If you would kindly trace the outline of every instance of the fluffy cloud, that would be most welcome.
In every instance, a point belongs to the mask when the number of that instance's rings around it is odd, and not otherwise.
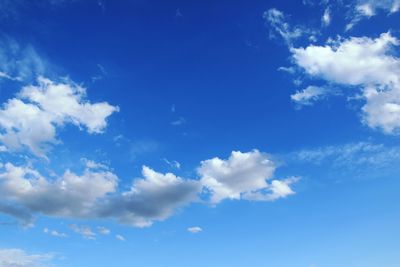
[[[122,223],[142,227],[150,226],[155,220],[159,221],[167,218],[173,214],[176,209],[196,200],[201,189],[201,185],[198,181],[192,180],[186,180],[171,173],[163,174],[155,171],[145,166],[142,171],[143,178],[134,181],[131,190],[123,193],[119,196],[108,200],[99,210],[99,215],[103,217],[110,217],[115,218]]]
[[[269,201],[295,194],[290,185],[298,180],[294,178],[280,180],[272,179],[276,166],[266,154],[255,150],[247,153],[233,152],[228,160],[223,160],[216,158],[203,161],[198,169],[199,179],[185,179],[170,173],[159,173],[148,167],[144,166],[142,170],[142,177],[134,180],[130,189],[122,192],[118,190],[118,178],[105,166],[85,159],[86,168],[80,176],[68,170],[61,176],[47,179],[31,167],[25,166],[15,166],[11,162],[0,166],[0,193],[2,197],[0,204],[0,212],[19,218],[26,225],[30,225],[32,221],[32,214],[40,214],[57,217],[77,219],[112,219],[124,224],[139,227],[148,227],[156,221],[162,221],[173,215],[180,208],[192,203],[210,197],[211,204],[216,204],[225,199],[242,199],[254,201]],[[72,230],[88,239],[95,239],[96,233],[89,228],[83,226],[71,225]],[[110,234],[108,229],[100,227],[97,233],[104,234]],[[47,229],[48,234],[54,233]]]
[[[383,84],[398,83],[400,78],[398,74],[400,69],[400,63],[398,59],[390,55],[391,49],[394,45],[398,45],[398,40],[389,33],[383,33],[380,37],[373,39],[365,37],[359,38],[353,37],[349,39],[328,42],[325,46],[319,46],[311,45],[305,48],[295,48],[291,49],[294,61],[308,73],[313,76],[317,76],[333,82],[349,85],[378,84]]]
[[[52,259],[52,256],[48,254],[29,254],[22,250],[18,249],[0,249],[0,267],[41,267],[50,266],[46,264]]]
[[[324,46],[319,46],[311,45],[305,48],[292,48],[291,51],[293,55],[294,62],[306,72],[310,76],[324,79],[328,82],[348,86],[359,87],[362,91],[362,98],[367,102],[362,109],[363,113],[363,122],[373,128],[380,128],[386,133],[396,133],[400,126],[400,59],[394,55],[393,48],[399,45],[399,41],[389,33],[383,33],[377,38],[373,39],[365,37],[358,38],[354,37],[347,39],[341,39],[337,41],[330,41]]]
[[[116,191],[117,185],[117,177],[109,171],[94,171],[86,169],[81,176],[69,171],[65,171],[64,175],[53,181],[51,181],[40,175],[37,171],[27,167],[17,167],[10,163],[6,163],[1,169],[0,178],[0,192],[3,201],[8,201],[13,202],[24,209],[34,213],[41,213],[46,215],[76,218],[87,218],[92,216],[92,211],[98,199],[105,197],[108,194]]]
[[[38,78],[38,84],[25,87],[18,93],[16,97],[8,100],[0,110],[0,127],[3,131],[0,135],[0,141],[10,150],[16,150],[26,147],[33,153],[38,156],[45,157],[45,153],[51,144],[57,143],[57,128],[67,123],[73,124],[81,128],[86,128],[89,133],[101,133],[107,125],[106,119],[114,112],[118,111],[118,107],[112,106],[105,102],[92,104],[85,99],[86,95],[85,89],[71,82],[65,83],[56,83],[50,80],[43,78]]]
[[[7,206],[2,204],[0,211],[18,218],[28,225],[32,219],[30,213],[36,213],[50,216],[85,219],[108,218],[115,219],[124,224],[140,227],[150,226],[156,220],[164,220],[173,214],[176,209],[198,199],[202,186],[197,180],[185,180],[170,173],[164,174],[159,173],[147,167],[143,167],[143,177],[134,181],[131,190],[121,193],[117,192],[118,178],[111,172],[104,170],[94,170],[87,168],[81,176],[67,170],[62,176],[54,180],[47,179],[38,172],[28,167],[17,167],[10,163],[6,163],[1,169],[0,178],[0,192],[3,201],[15,204]],[[72,225],[71,229],[89,239],[94,239],[95,233],[89,228]],[[107,229],[101,228],[99,233],[106,234]]]
[[[257,150],[245,153],[234,151],[227,160],[216,158],[203,161],[197,171],[201,179],[201,183],[210,191],[211,197],[211,202],[215,204],[220,202],[225,199],[238,199],[256,200],[260,201],[265,200],[274,200],[280,198],[285,197],[294,193],[289,186],[294,180],[286,180],[282,181],[274,180],[269,184],[266,180],[272,180],[276,166],[274,162],[270,160],[266,154],[262,153]]]

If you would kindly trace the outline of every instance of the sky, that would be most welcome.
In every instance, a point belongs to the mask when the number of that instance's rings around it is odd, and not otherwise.
[[[67,0],[0,0],[0,267],[124,267],[139,266],[160,267],[177,266],[242,267],[400,267],[400,49],[400,0],[339,0],[255,1]]]

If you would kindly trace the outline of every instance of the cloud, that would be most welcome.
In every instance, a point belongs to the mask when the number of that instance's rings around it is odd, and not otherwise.
[[[73,225],[70,225],[71,230],[72,230],[76,233],[80,235],[84,238],[90,240],[95,240],[96,238],[96,233],[94,233],[90,227],[86,226],[79,226],[75,224],[71,224]]]
[[[294,41],[304,36],[308,36],[309,40],[315,41],[317,32],[309,28],[304,27],[300,26],[291,26],[288,21],[289,19],[284,13],[277,9],[273,8],[264,12],[263,17],[270,26],[271,31],[270,32],[270,37],[275,37],[276,34],[282,38],[289,47],[292,47]]]
[[[46,152],[52,144],[57,143],[57,128],[69,123],[85,129],[90,133],[102,133],[107,125],[106,119],[113,113],[119,110],[118,107],[112,106],[105,102],[96,103],[92,104],[86,100],[86,89],[71,82],[57,83],[42,77],[38,79],[38,84],[24,87],[14,98],[8,100],[0,110],[0,127],[2,131],[0,135],[0,141],[10,150],[19,150],[26,147],[37,156],[44,157]]]
[[[275,163],[266,154],[262,153],[257,150],[245,153],[238,151],[233,151],[228,159],[224,160],[219,158],[215,158],[203,161],[197,171],[201,179],[201,183],[210,191],[211,203],[217,204],[225,199],[268,201],[274,200],[279,198],[283,198],[294,193],[288,186],[296,180],[285,180],[281,181],[275,180],[268,184],[267,180],[272,180],[276,167]]]
[[[293,101],[297,104],[301,106],[309,105],[313,105],[314,103],[315,102],[323,98],[324,98],[331,93],[327,88],[314,86],[308,86],[307,88],[300,91],[298,91],[290,96],[292,100]]]
[[[265,153],[255,150],[245,153],[233,151],[228,161],[217,158],[202,161],[197,171],[199,175],[198,179],[185,179],[170,173],[159,173],[144,165],[141,178],[134,179],[131,188],[125,191],[118,191],[118,177],[110,171],[108,167],[86,161],[86,167],[81,176],[67,169],[62,176],[47,179],[31,166],[15,166],[11,162],[0,166],[0,194],[2,198],[0,205],[0,211],[16,217],[27,224],[32,222],[31,214],[74,219],[108,219],[115,220],[122,224],[138,227],[149,227],[156,221],[162,221],[173,215],[181,208],[195,202],[204,202],[209,200],[214,205],[225,199],[241,199],[255,201],[270,201],[286,197],[295,193],[289,186],[299,179],[291,178],[280,180],[272,179],[276,166]],[[84,226],[71,225],[71,229],[89,239],[95,239],[96,233],[89,228]],[[99,234],[110,234],[109,230],[103,227],[97,228]]]
[[[61,233],[55,230],[51,230],[47,228],[44,228],[43,231],[46,234],[48,234],[52,236],[60,238],[64,238],[68,236],[64,233]]]
[[[0,249],[0,266],[3,267],[41,267],[50,266],[47,264],[53,257],[49,254],[30,254],[20,249]]]
[[[39,213],[51,216],[57,216],[73,218],[87,218],[92,216],[92,211],[97,202],[97,200],[104,197],[108,194],[116,191],[118,178],[109,171],[93,171],[87,168],[81,176],[80,176],[68,170],[60,177],[51,181],[40,175],[37,171],[27,167],[17,167],[10,163],[6,163],[1,169],[0,176],[0,192],[2,196],[2,200],[12,202],[26,210],[35,213]]]
[[[178,126],[182,125],[186,123],[186,119],[183,117],[179,117],[178,119],[171,122],[171,125],[174,126]]]
[[[103,227],[97,227],[98,232],[103,235],[109,235],[111,232],[112,231],[107,228]]]
[[[3,36],[0,40],[0,78],[4,78],[17,81],[32,81],[39,75],[44,75],[48,63],[41,58],[33,47],[29,45],[21,46],[18,42],[13,39],[9,37]]]
[[[177,160],[169,161],[168,159],[164,158],[163,161],[170,167],[174,169],[175,169],[179,170],[181,167],[181,166],[180,162],[176,161]]]
[[[330,25],[331,23],[332,17],[330,8],[328,8],[330,7],[326,8],[323,15],[321,19],[323,27],[324,25],[325,27]]]
[[[0,213],[2,213],[11,216],[15,218],[25,227],[32,227],[34,219],[30,212],[30,211],[20,207],[16,207],[16,206],[10,203],[1,203],[0,201]]]
[[[198,227],[190,227],[186,230],[189,232],[193,234],[197,234],[203,231],[202,228]]]
[[[379,11],[382,11],[391,14],[398,12],[400,9],[400,0],[382,0],[378,1],[372,0],[358,0],[355,4],[351,13],[350,20],[346,27],[346,30],[350,30],[358,23],[363,19],[370,18],[377,15]]]
[[[397,165],[400,159],[400,147],[392,146],[393,147],[388,147],[382,144],[376,144],[369,142],[359,142],[357,143],[351,143],[342,145],[328,146],[311,149],[306,149],[295,152],[292,156],[295,160],[319,165],[320,164],[327,163],[331,166],[342,169],[343,168],[355,168],[359,169],[388,167]]]
[[[148,167],[144,166],[142,172],[143,178],[137,179],[133,182],[132,188],[128,191],[124,192],[120,195],[110,199],[100,207],[99,216],[104,217],[116,218],[119,222],[139,227],[144,227],[149,226],[155,221],[161,221],[167,218],[173,214],[177,208],[184,206],[193,201],[196,201],[201,190],[201,185],[198,181],[192,180],[186,180],[171,173],[162,174],[155,171]]]
[[[117,235],[115,236],[117,240],[121,241],[125,241],[126,240],[124,236],[121,235]]]
[[[399,40],[388,33],[383,33],[379,37],[374,39],[366,37],[352,37],[348,39],[339,39],[336,41],[328,41],[325,46],[320,46],[310,45],[304,48],[292,48],[291,50],[294,62],[308,74],[312,77],[322,79],[330,83],[334,83],[350,87],[356,87],[362,91],[361,98],[367,102],[362,109],[363,115],[363,122],[372,128],[378,128],[389,134],[393,134],[397,132],[400,126],[400,75],[400,59],[396,57],[393,49],[399,45]]]

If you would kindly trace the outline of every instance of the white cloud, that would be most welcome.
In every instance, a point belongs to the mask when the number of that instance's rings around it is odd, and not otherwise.
[[[179,117],[178,119],[171,122],[171,125],[175,126],[179,126],[184,124],[186,123],[186,119],[183,117]]]
[[[30,254],[20,249],[0,249],[0,267],[41,267],[50,266],[46,264],[53,258],[50,254]]]
[[[93,232],[91,228],[87,226],[79,226],[75,224],[70,225],[70,227],[74,232],[80,235],[84,238],[90,240],[95,240],[97,235]]]
[[[193,201],[196,201],[201,190],[201,184],[194,180],[185,180],[170,173],[164,174],[159,173],[147,167],[143,167],[143,178],[134,180],[131,190],[121,193],[117,193],[118,178],[110,171],[86,169],[81,176],[67,170],[61,177],[49,180],[44,177],[37,171],[29,167],[17,167],[10,163],[6,163],[1,169],[0,176],[0,192],[3,200],[15,204],[11,206],[0,206],[0,211],[19,218],[27,223],[33,219],[28,213],[36,213],[51,216],[83,219],[110,218],[115,219],[124,224],[140,227],[150,226],[154,221],[161,221],[173,215],[177,208],[182,207]],[[93,235],[84,234],[89,229],[72,226],[74,230],[89,237]],[[99,228],[100,233],[105,234],[107,229]],[[13,207],[22,207],[20,209]]]
[[[346,30],[350,30],[358,23],[362,20],[366,18],[370,18],[377,15],[379,11],[382,11],[391,14],[398,12],[400,8],[400,0],[378,0],[380,1],[372,0],[358,0],[355,4],[350,17],[350,22],[346,25]]]
[[[121,235],[117,235],[115,236],[117,240],[121,241],[125,241],[126,240],[124,236]]]
[[[396,133],[400,126],[400,109],[398,108],[400,104],[400,60],[393,51],[394,47],[399,46],[399,41],[389,33],[383,33],[377,38],[373,39],[366,37],[343,39],[328,42],[325,46],[319,46],[311,45],[305,48],[292,48],[291,51],[293,55],[294,62],[312,77],[321,78],[330,83],[335,83],[348,86],[357,86],[362,92],[362,96],[366,103],[362,109],[363,113],[363,122],[373,128],[379,128],[388,134]]]
[[[334,146],[327,146],[318,148],[301,150],[293,154],[292,156],[295,160],[313,163],[314,164],[321,164],[324,162],[328,162],[330,166],[336,167],[341,169],[346,168],[353,168],[362,169],[374,167],[381,168],[381,167],[397,165],[400,159],[400,147],[392,146],[393,147],[388,147],[382,144],[376,144],[369,142],[361,142],[357,143],[352,143]]]
[[[199,227],[195,226],[197,227],[190,227],[186,230],[189,232],[193,234],[197,234],[203,231],[203,229]]]
[[[167,160],[169,159],[164,158],[163,161],[170,167],[174,169],[180,170],[179,169],[181,168],[181,166],[180,162],[174,160],[172,161]]]
[[[207,198],[211,196],[210,203],[215,204],[225,199],[240,199],[262,201],[269,201],[288,196],[294,193],[290,186],[297,179],[272,180],[276,166],[266,154],[255,150],[247,153],[233,152],[229,160],[222,160],[218,158],[203,161],[198,169],[199,179],[184,179],[171,173],[162,174],[144,166],[142,170],[142,178],[135,179],[130,190],[122,192],[118,190],[118,177],[111,172],[108,167],[93,168],[90,163],[80,176],[68,170],[61,176],[47,179],[32,167],[24,166],[16,166],[10,163],[0,164],[0,194],[2,198],[0,205],[0,211],[14,217],[18,218],[27,225],[33,222],[31,214],[41,214],[49,216],[76,219],[112,219],[121,223],[137,227],[149,227],[156,221],[162,221],[175,214],[177,210],[193,202],[201,201],[201,197]],[[88,227],[72,225],[71,229],[89,239],[94,239],[97,234]],[[98,227],[97,232],[101,234],[110,234],[109,230],[103,227]],[[46,229],[46,233],[61,237],[63,234]],[[202,189],[206,189],[202,194]]]
[[[354,37],[348,39],[331,42],[329,42],[324,46],[320,46],[310,45],[305,48],[295,48],[291,49],[294,61],[310,75],[320,77],[333,82],[349,85],[376,84],[389,84],[395,82],[399,82],[398,72],[400,68],[400,61],[389,54],[393,45],[398,45],[398,40],[389,33],[384,33],[379,38],[373,39],[365,37],[358,38]]]
[[[323,87],[312,86],[308,86],[307,88],[300,91],[298,91],[294,94],[291,95],[291,99],[297,104],[302,106],[307,105],[313,105],[314,103],[322,98],[326,97],[326,95],[331,94],[329,90]]]
[[[0,192],[4,201],[12,201],[27,210],[34,213],[41,213],[46,215],[76,218],[84,218],[92,216],[92,211],[98,200],[104,197],[108,194],[116,191],[118,179],[115,175],[107,171],[93,171],[87,168],[81,176],[67,170],[61,177],[51,181],[43,177],[36,171],[28,167],[17,167],[10,163],[6,163],[1,169],[0,178]]]
[[[268,184],[267,180],[272,180],[276,167],[275,163],[265,154],[256,150],[245,153],[238,151],[233,151],[229,159],[223,160],[219,158],[215,158],[203,161],[197,171],[201,179],[201,183],[210,191],[211,197],[211,203],[218,203],[225,199],[234,199],[238,200],[242,199],[253,200],[274,200],[280,197],[285,197],[294,193],[292,190],[282,190],[284,186],[280,183],[284,183],[288,186],[290,182],[280,181],[275,180]]]
[[[148,167],[144,166],[142,172],[143,178],[134,181],[131,190],[123,193],[119,196],[111,199],[103,206],[99,212],[100,216],[115,218],[122,223],[140,227],[145,227],[149,226],[155,221],[161,221],[172,215],[176,209],[198,199],[198,193],[200,193],[201,187],[200,182],[193,180],[186,180],[171,173],[164,174],[156,172]]]
[[[43,157],[51,144],[57,143],[57,127],[60,127],[67,123],[71,123],[79,127],[85,127],[89,133],[101,133],[107,125],[106,119],[114,112],[118,111],[118,107],[112,106],[105,102],[92,104],[85,99],[86,93],[85,89],[73,83],[56,83],[44,78],[38,78],[38,84],[25,87],[18,93],[16,97],[8,100],[0,111],[0,127],[3,131],[0,135],[0,140],[9,150],[18,150],[25,147],[29,148],[35,155]]]
[[[28,45],[24,47],[17,42],[13,39],[8,37],[2,37],[0,41],[0,78],[4,78],[12,80],[21,81],[31,81],[39,75],[45,75],[45,70],[48,64],[40,57],[36,51],[32,46]]]
[[[332,17],[330,8],[328,8],[330,7],[326,8],[323,15],[321,19],[323,26],[325,26],[325,27],[330,25],[331,23]]]
[[[48,234],[55,237],[64,238],[68,236],[64,233],[59,232],[55,230],[51,230],[47,228],[44,228],[43,231],[45,234]]]
[[[288,18],[284,14],[284,13],[277,9],[273,8],[264,12],[263,17],[271,27],[271,33],[270,31],[271,36],[278,34],[285,41],[288,46],[292,46],[293,41],[307,34],[313,36],[314,32],[302,27],[296,26],[291,26],[288,21]]]

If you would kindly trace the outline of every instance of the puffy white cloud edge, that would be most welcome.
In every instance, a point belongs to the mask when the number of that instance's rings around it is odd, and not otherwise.
[[[397,58],[395,48],[399,47],[400,41],[389,32],[381,34],[378,38],[360,37],[352,37],[347,39],[329,40],[324,46],[312,45],[302,48],[291,48],[294,63],[308,75],[312,77],[322,79],[331,84],[336,84],[352,88],[356,88],[362,92],[359,98],[365,101],[365,105],[361,108],[362,116],[362,122],[370,127],[379,129],[388,134],[398,134],[400,127],[400,58]],[[292,99],[302,102],[319,97],[322,93],[318,90],[307,90],[302,92],[292,95]]]
[[[67,124],[75,125],[91,134],[103,132],[107,125],[107,119],[110,115],[119,110],[118,106],[112,106],[106,102],[94,103],[89,102],[86,98],[86,89],[70,81],[58,83],[42,77],[38,77],[37,84],[23,87],[21,91],[13,98],[9,99],[0,110],[0,141],[6,150],[15,151],[27,148],[34,154],[41,157],[46,157],[46,153],[52,144],[59,142],[57,139],[57,130],[61,127]]]

